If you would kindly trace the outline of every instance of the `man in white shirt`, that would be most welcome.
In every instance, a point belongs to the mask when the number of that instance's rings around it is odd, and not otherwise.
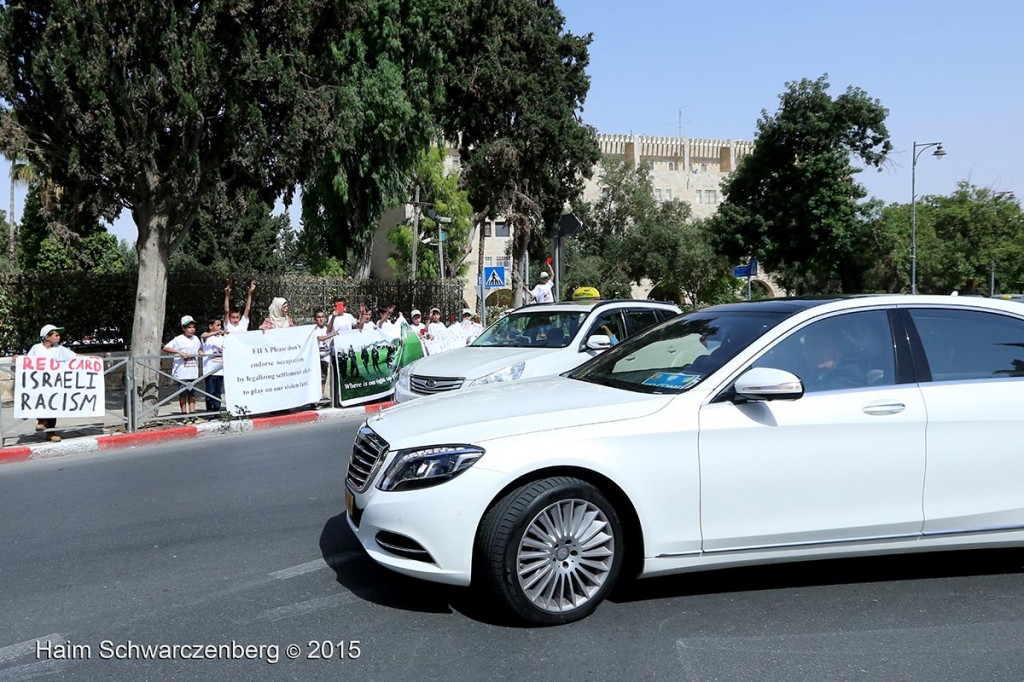
[[[548,272],[542,271],[539,276],[539,282],[529,293],[536,303],[549,303],[554,301],[552,291],[554,283]]]
[[[336,335],[343,332],[352,330],[356,323],[356,318],[351,314],[346,312],[346,303],[345,299],[339,297],[335,303],[335,310],[328,324],[331,332]]]
[[[61,362],[65,362],[76,357],[76,353],[61,345],[61,335],[65,328],[47,324],[40,329],[40,342],[32,346],[26,357],[44,357]],[[56,427],[56,418],[41,418],[37,420],[36,431],[43,432]],[[62,438],[56,433],[49,431],[45,438],[52,442],[59,442]]]

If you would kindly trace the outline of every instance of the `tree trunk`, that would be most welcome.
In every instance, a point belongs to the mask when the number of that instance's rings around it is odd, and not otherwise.
[[[529,241],[530,225],[525,221],[516,221],[513,225],[513,248],[512,257],[513,263],[512,272],[513,308],[521,307],[525,301],[525,288],[524,284],[525,270],[525,259]]]
[[[12,162],[10,185],[10,203],[9,224],[9,239],[8,250],[9,266],[12,270],[16,270],[16,239],[17,233],[15,219],[15,177],[14,164],[15,162],[12,158]]]
[[[165,320],[168,266],[171,250],[169,215],[136,207],[132,212],[139,232],[136,247],[138,262],[138,278],[132,334],[131,357],[158,356],[162,353],[163,328]],[[157,359],[143,360],[137,375],[138,381],[136,388],[138,400],[147,407],[154,405],[158,396],[159,376],[156,369],[161,365]]]

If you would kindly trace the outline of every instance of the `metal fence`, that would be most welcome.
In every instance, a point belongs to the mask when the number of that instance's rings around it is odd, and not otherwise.
[[[101,357],[104,364],[105,408],[103,417],[62,417],[51,431],[64,436],[82,436],[137,431],[155,427],[179,424],[188,418],[231,419],[232,415],[222,411],[198,410],[200,403],[205,407],[208,399],[222,400],[221,396],[213,396],[207,391],[205,375],[201,357],[199,378],[180,382],[172,377],[171,370],[174,355],[136,356],[107,354]],[[35,419],[14,419],[15,367],[13,358],[1,358],[0,363],[0,447],[21,443],[38,442],[44,435],[35,431]],[[183,391],[194,390],[197,406],[196,414],[181,414],[179,399]],[[333,379],[338,373],[332,365],[329,371],[327,397],[320,402],[325,406],[335,406],[340,403]]]

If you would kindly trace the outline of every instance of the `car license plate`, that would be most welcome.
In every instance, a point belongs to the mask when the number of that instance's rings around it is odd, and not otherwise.
[[[353,514],[354,506],[354,495],[346,487],[345,492],[345,505],[347,514],[348,514],[350,518]]]

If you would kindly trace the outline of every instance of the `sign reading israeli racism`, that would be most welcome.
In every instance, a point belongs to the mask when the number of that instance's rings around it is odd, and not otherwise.
[[[293,327],[225,335],[223,349],[226,410],[235,415],[256,414],[292,408],[317,402],[321,397],[321,380],[318,343],[315,324]]]
[[[14,418],[101,417],[105,414],[105,389],[102,359],[80,356],[63,361],[45,357],[19,356],[16,360]]]

